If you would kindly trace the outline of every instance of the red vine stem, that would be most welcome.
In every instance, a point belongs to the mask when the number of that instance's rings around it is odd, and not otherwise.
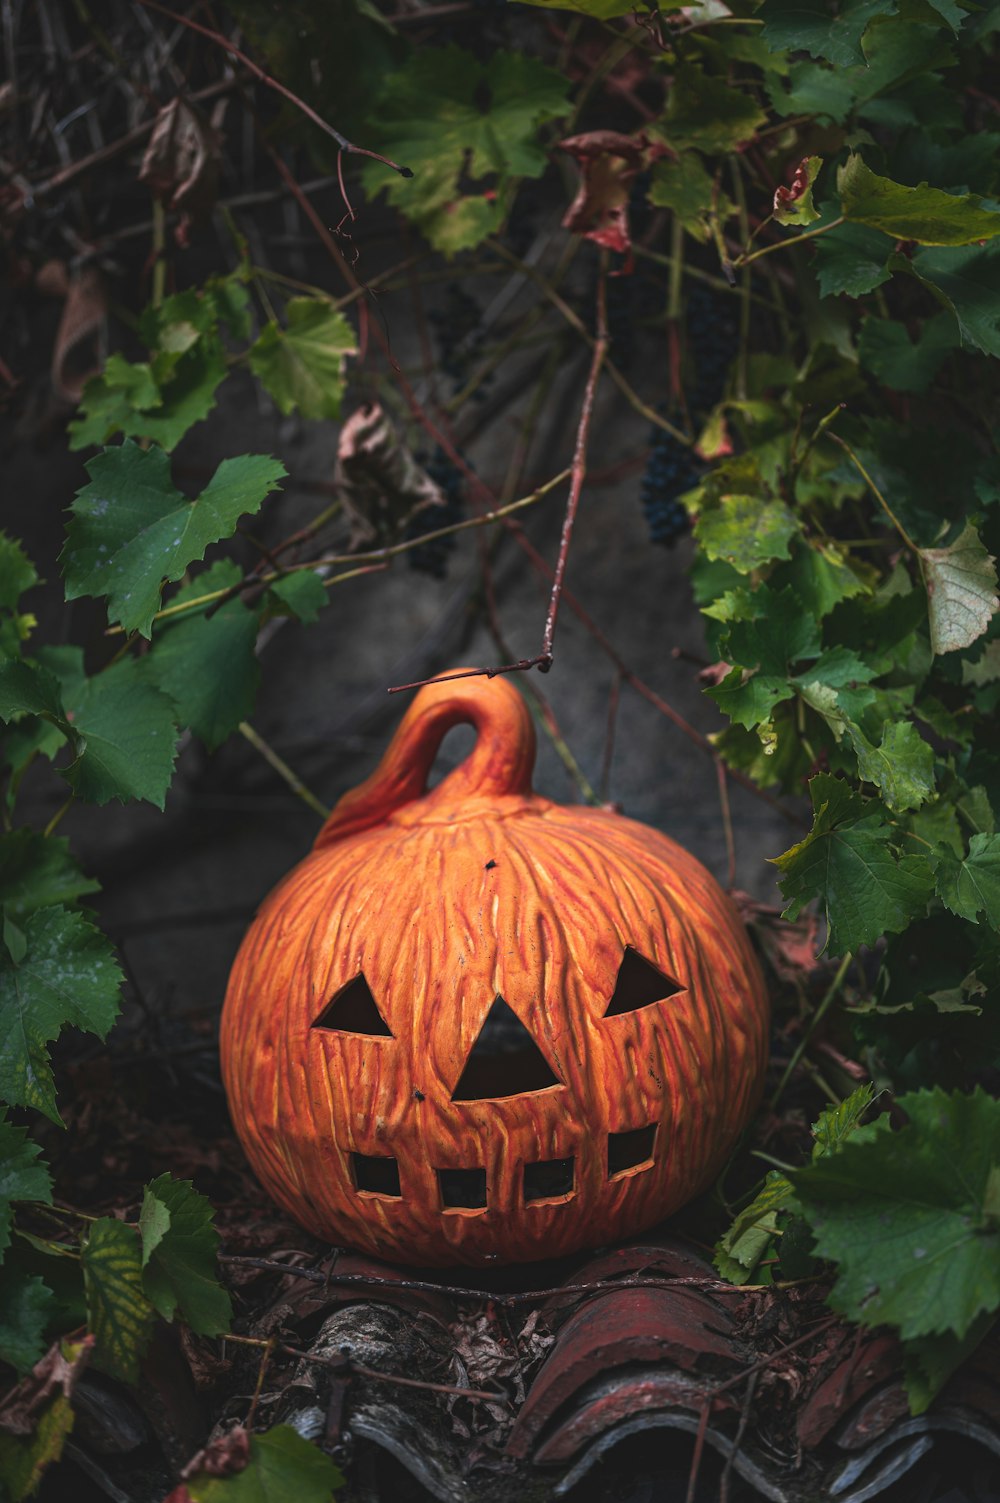
[[[327,122],[303,100],[261,68],[222,34],[174,11],[154,0],[140,0],[141,4],[200,34],[240,61],[258,80],[282,95],[317,126],[337,142],[342,151],[366,156],[383,163],[405,178],[413,177],[412,170],[372,150],[356,145]],[[348,202],[348,211],[353,215]]]
[[[540,670],[547,673],[553,661],[553,641],[571,539],[581,493],[586,477],[587,448],[597,386],[608,345],[606,306],[606,254],[602,252],[597,288],[597,332],[577,431],[569,493],[543,637]]]

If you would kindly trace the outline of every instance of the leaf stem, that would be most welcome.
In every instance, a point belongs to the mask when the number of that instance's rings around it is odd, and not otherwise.
[[[46,825],[43,831],[43,836],[46,838],[52,835],[65,815],[73,804],[75,800],[75,792],[71,792],[69,796],[66,800],[55,813]]]
[[[238,727],[240,732],[278,774],[291,790],[312,810],[325,820],[329,815],[330,811],[306,786],[298,776],[260,735],[244,720]]]
[[[825,225],[806,231],[794,238],[774,243],[747,254],[740,255],[733,264],[736,268],[744,267],[755,261],[776,251],[791,249],[804,242],[820,236],[842,225],[846,221],[846,216],[839,217]]]
[[[806,1050],[818,1026],[838,994],[853,958],[851,952],[846,952],[827,991],[812,1016],[792,1056],[787,1065],[780,1081],[768,1104],[770,1110],[774,1110],[790,1079]]]
[[[847,454],[909,548],[919,557],[919,549],[893,511],[872,477],[858,456],[848,443],[837,434],[830,432],[826,435]]]

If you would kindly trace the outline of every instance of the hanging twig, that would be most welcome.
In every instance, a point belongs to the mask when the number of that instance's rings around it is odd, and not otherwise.
[[[502,674],[525,671],[536,667],[542,672],[549,672],[553,662],[553,642],[569,550],[581,493],[586,477],[587,448],[598,379],[606,357],[608,342],[606,308],[606,265],[603,258],[598,277],[596,333],[593,343],[593,355],[585,389],[577,431],[573,462],[570,473],[570,486],[556,566],[553,575],[548,609],[543,634],[541,651],[533,657],[497,667],[470,669],[457,674],[439,676],[432,681],[439,682],[461,677],[485,676],[491,678]],[[387,692],[395,693],[422,686],[424,681],[418,683],[391,687]]]
[[[540,668],[544,673],[550,670],[553,659],[553,642],[568,555],[580,497],[586,477],[587,448],[597,386],[602,366],[607,355],[608,339],[606,308],[606,280],[607,274],[606,253],[602,253],[598,276],[596,308],[596,337],[592,362],[587,380],[576,438],[569,494],[543,638]]]

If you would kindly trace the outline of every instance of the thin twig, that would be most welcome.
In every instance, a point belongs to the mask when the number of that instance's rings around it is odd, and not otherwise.
[[[849,457],[865,481],[907,545],[915,554],[919,554],[919,548],[891,508],[888,502],[858,456],[848,443],[832,431],[827,431],[827,437],[841,448]]]
[[[385,567],[389,561],[429,542],[493,523],[537,503],[571,474],[571,469],[564,469],[528,495],[506,505],[405,541],[365,552],[330,555],[288,565],[279,571],[261,574],[251,572],[232,585],[167,606],[154,614],[154,621],[180,616],[207,605],[213,605],[216,610],[242,591],[252,586],[264,586],[295,573],[353,563],[360,567],[329,577],[323,581],[327,587]],[[340,509],[338,503],[321,514],[319,521],[271,551],[278,553],[303,536],[307,537]],[[106,629],[105,635],[120,635],[123,629],[117,626]]]
[[[727,852],[727,889],[732,892],[736,883],[736,855],[733,824],[728,789],[728,771],[722,758],[719,755],[716,759],[716,766],[720,807]]]
[[[341,1370],[345,1373],[400,1386],[478,1401],[509,1405],[509,1399],[501,1392],[473,1389],[425,1380],[413,1379],[371,1368],[357,1362],[346,1349],[336,1356],[324,1356],[277,1341],[274,1337],[264,1339],[229,1333],[221,1339],[264,1349],[257,1390],[246,1426],[250,1427],[265,1369],[271,1353],[277,1351],[300,1360]]]
[[[844,956],[826,993],[813,1013],[769,1103],[769,1110],[773,1111],[794,1071],[802,1058],[818,1026],[838,994],[852,960],[852,955],[849,951]]]
[[[841,216],[827,224],[804,232],[792,238],[765,246],[747,255],[739,255],[732,264],[736,268],[742,268],[763,257],[780,250],[793,249],[800,244],[824,234],[838,227],[845,222],[845,216]]]
[[[413,178],[412,170],[375,151],[354,144],[326,121],[303,100],[261,68],[222,34],[172,10],[154,0],[140,0],[141,4],[204,36],[241,62],[261,82],[278,92],[335,141],[343,152],[363,155],[383,163],[405,178]]]
[[[243,721],[239,725],[239,731],[279,775],[289,788],[312,810],[325,820],[329,815],[330,809],[321,802],[273,749],[247,722]]]
[[[508,1305],[539,1303],[558,1297],[601,1292],[622,1288],[691,1287],[730,1294],[752,1292],[757,1286],[740,1286],[738,1292],[732,1284],[709,1276],[680,1278],[633,1275],[607,1282],[575,1284],[522,1292],[497,1292],[411,1279],[389,1279],[361,1274],[340,1274],[286,1264],[277,1260],[240,1255],[220,1254],[219,1261],[224,1265],[253,1268],[315,1283],[331,1288],[354,1287],[430,1293],[468,1301]]]
[[[606,302],[606,280],[607,274],[606,253],[602,253],[597,286],[596,321],[596,339],[577,430],[569,493],[543,637],[541,671],[548,672],[553,660],[553,641],[571,540],[580,497],[586,478],[587,449],[597,386],[602,366],[607,355],[608,341]]]
[[[248,1430],[252,1427],[263,1389],[263,1385],[268,1366],[278,1344],[276,1338],[272,1335],[266,1339],[263,1345],[256,1384],[245,1423]]]

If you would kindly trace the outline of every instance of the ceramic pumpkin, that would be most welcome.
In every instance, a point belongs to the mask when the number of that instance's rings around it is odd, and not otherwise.
[[[391,1260],[424,1265],[523,1261],[554,1256],[636,1234],[704,1189],[730,1150],[757,1103],[766,1056],[768,1008],[762,976],[735,908],[703,866],[670,838],[608,810],[557,804],[531,792],[535,731],[523,700],[508,679],[477,677],[433,683],[418,692],[376,772],[337,804],[310,853],[265,900],[242,945],[231,974],[222,1021],[222,1069],[233,1121],[249,1160],[271,1196],[311,1232]],[[430,792],[426,778],[444,733],[466,721],[479,733],[471,755]]]

